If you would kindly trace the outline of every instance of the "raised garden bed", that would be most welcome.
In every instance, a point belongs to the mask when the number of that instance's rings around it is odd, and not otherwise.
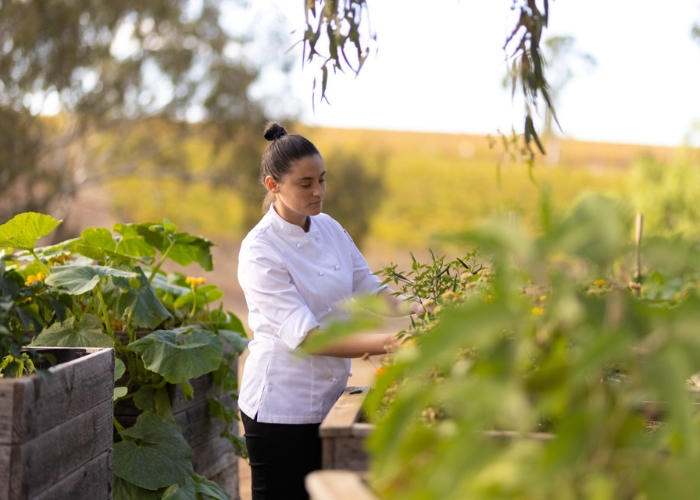
[[[61,357],[75,358],[50,368],[51,378],[47,380],[36,375],[20,378],[0,378],[0,500],[45,500],[63,498],[74,500],[90,500],[111,498],[112,482],[112,428],[114,377],[114,350],[95,348],[50,348]]]
[[[324,470],[313,472],[307,476],[305,482],[307,491],[310,496],[310,500],[379,500],[376,496],[366,485],[359,474],[350,471],[334,470]]]
[[[369,391],[369,385],[359,387],[347,387],[320,426],[319,432],[323,444],[322,465],[323,469],[338,469],[354,471],[368,471],[368,456],[364,444],[365,440],[371,433],[374,427],[372,424],[362,422],[362,406]]]

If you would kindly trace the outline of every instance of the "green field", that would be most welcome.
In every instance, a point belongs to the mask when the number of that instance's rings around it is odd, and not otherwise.
[[[514,217],[529,227],[536,227],[540,190],[545,187],[551,191],[553,206],[563,211],[581,193],[592,190],[622,196],[627,192],[630,167],[640,158],[651,157],[662,163],[673,160],[676,149],[668,147],[595,143],[566,140],[561,141],[558,161],[538,157],[533,170],[535,183],[529,178],[527,165],[505,160],[502,148],[492,147],[487,136],[383,131],[290,127],[291,131],[302,133],[314,142],[325,157],[338,150],[357,155],[369,171],[382,173],[385,189],[381,205],[372,218],[367,248],[440,248],[434,239],[437,235],[472,228],[495,215]],[[183,184],[174,180],[156,182],[131,179],[112,184],[112,204],[121,218],[135,221],[156,220],[168,217],[189,231],[196,232],[216,241],[238,239],[246,232],[241,223],[241,199],[233,190],[201,184]],[[328,178],[327,198],[343,186],[333,184],[333,164],[327,164]],[[198,170],[203,168],[201,156],[193,161],[192,168]],[[137,191],[151,193],[147,196],[133,197]]]

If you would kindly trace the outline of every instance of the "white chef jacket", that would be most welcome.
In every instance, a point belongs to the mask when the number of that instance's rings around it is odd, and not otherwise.
[[[245,295],[249,313],[248,323],[255,336],[249,347],[239,397],[239,408],[250,417],[266,423],[300,424],[321,422],[345,388],[350,371],[350,359],[308,354],[297,349],[310,330],[321,326],[331,318],[345,317],[341,305],[356,294],[375,294],[382,290],[381,280],[371,272],[366,261],[342,226],[327,214],[312,215],[309,231],[286,221],[271,206],[268,212],[243,240],[239,256],[238,278]]]

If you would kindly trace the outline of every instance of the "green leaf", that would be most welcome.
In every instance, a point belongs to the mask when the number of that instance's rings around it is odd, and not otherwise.
[[[250,341],[246,338],[242,336],[240,332],[228,330],[218,329],[218,334],[226,340],[239,354],[243,352],[247,347]]]
[[[134,394],[133,400],[135,405],[139,410],[146,411],[150,411],[155,412],[155,401],[156,389],[152,387],[146,386],[141,386]]]
[[[117,476],[113,476],[113,500],[160,500],[161,498],[162,492],[158,491],[153,491],[141,488]]]
[[[26,212],[16,216],[4,224],[0,225],[0,247],[9,247],[27,250],[33,250],[38,239],[51,233],[62,221],[56,220],[51,216],[32,212]]]
[[[161,375],[170,383],[177,384],[216,370],[220,364],[223,354],[223,343],[219,337],[213,333],[206,330],[191,330],[185,334],[169,330],[158,330],[128,345],[127,349],[142,355],[145,367],[150,370]],[[177,340],[184,337],[183,342]]]
[[[124,374],[126,370],[126,367],[124,363],[121,359],[117,358],[115,360],[115,369],[114,380],[116,381],[120,379]]]
[[[45,283],[64,290],[71,295],[80,295],[94,289],[102,278],[109,275],[115,277],[130,278],[138,275],[133,272],[124,271],[108,267],[100,266],[66,265],[54,267],[50,276],[46,278]]]
[[[123,441],[113,444],[113,471],[115,475],[145,489],[154,490],[181,482],[193,474],[191,461],[192,449],[186,442],[178,425],[167,419],[150,412],[144,412],[138,417],[135,425],[120,432]]]
[[[148,222],[140,224],[126,224],[115,226],[115,231],[124,233],[129,230],[134,230],[150,245],[162,253],[166,252],[173,242],[172,249],[168,252],[168,257],[182,266],[187,266],[195,262],[199,263],[202,268],[209,271],[213,269],[213,260],[210,249],[213,245],[212,241],[199,237],[193,236],[185,232],[176,233],[178,227],[166,219],[161,223]]]
[[[115,401],[120,398],[126,396],[128,392],[128,388],[126,387],[115,387],[114,390],[113,396],[113,400]]]
[[[114,343],[112,339],[103,333],[103,326],[99,317],[91,314],[85,314],[78,320],[73,315],[61,323],[55,323],[42,331],[29,345],[34,346],[81,347],[114,347]]]
[[[135,259],[143,259],[144,257],[150,260],[155,256],[155,250],[149,245],[135,232],[129,233],[129,236],[121,236],[118,243],[108,229],[102,228],[87,228],[81,234],[81,238],[73,242],[70,246],[71,251],[78,253],[87,257],[101,261],[105,261],[109,259],[114,261],[131,262]]]
[[[203,500],[207,499],[224,500],[229,500],[232,498],[218,486],[219,485],[203,476],[195,475],[186,479],[183,487],[181,484],[175,484],[166,489],[161,500]]]
[[[138,288],[135,288],[132,281],[118,277],[113,279],[114,283],[122,292],[118,299],[116,311],[117,317],[121,317],[125,312],[128,307],[132,312],[132,320],[139,326],[146,328],[155,328],[163,322],[171,317],[170,314],[157,297],[146,277],[140,268],[135,268],[136,272],[132,273],[134,279],[138,280]]]

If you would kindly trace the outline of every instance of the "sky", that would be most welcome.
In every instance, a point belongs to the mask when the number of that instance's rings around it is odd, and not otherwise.
[[[328,96],[331,104],[312,102],[312,81],[321,75],[313,64],[302,68],[301,43],[293,47],[304,27],[304,13],[301,0],[253,0],[255,29],[275,25],[286,35],[272,48],[291,60],[292,70],[287,80],[270,73],[257,92],[283,94],[267,108],[273,116],[290,110],[298,113],[306,124],[333,127],[483,134],[523,127],[523,104],[511,101],[510,92],[501,85],[506,70],[503,44],[515,21],[510,0],[368,0],[371,29],[377,34],[376,50],[372,53],[358,76],[341,73],[330,78]],[[542,37],[573,36],[577,51],[593,56],[597,64],[592,70],[580,71],[562,93],[556,108],[563,136],[587,141],[665,145],[674,146],[689,142],[700,147],[700,42],[691,38],[692,25],[700,22],[700,0],[554,0],[550,2],[550,22]]]

